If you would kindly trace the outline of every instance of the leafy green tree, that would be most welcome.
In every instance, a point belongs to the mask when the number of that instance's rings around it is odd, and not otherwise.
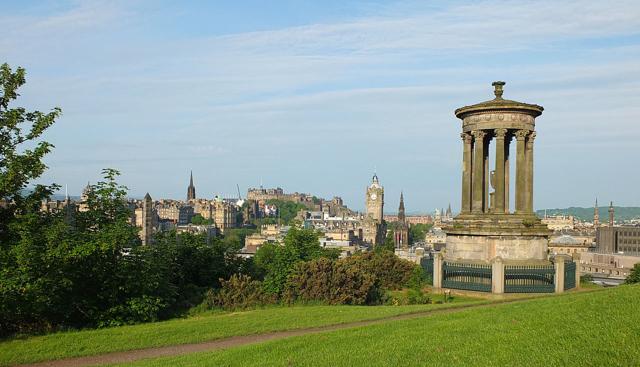
[[[409,229],[409,243],[412,244],[416,242],[424,241],[426,234],[432,226],[431,224],[418,223],[410,226]]]
[[[195,225],[209,225],[213,224],[213,220],[211,219],[205,219],[202,215],[198,214],[197,214],[193,216],[191,220],[191,223]]]
[[[625,280],[625,284],[635,284],[640,283],[640,263],[636,263],[638,264],[635,264],[631,271],[629,275]]]
[[[288,277],[297,262],[310,260],[322,257],[337,258],[337,253],[334,251],[329,251],[322,248],[319,242],[319,235],[316,231],[309,229],[303,229],[296,227],[292,227],[284,238],[283,244],[266,244],[260,247],[255,256],[255,263],[258,268],[262,269],[265,275],[263,284],[267,293],[280,295],[284,289]]]
[[[306,209],[306,206],[300,203],[289,201],[274,199],[270,199],[265,202],[270,205],[275,205],[278,209],[278,214],[280,218],[284,224],[291,224],[291,222],[297,215],[300,210]]]
[[[60,108],[54,108],[51,112],[29,111],[22,107],[11,107],[12,102],[19,96],[18,90],[25,82],[25,70],[19,67],[14,71],[5,63],[0,66],[0,226],[0,244],[5,251],[20,238],[20,234],[25,228],[15,222],[31,222],[36,219],[32,215],[40,216],[39,207],[42,200],[48,198],[58,186],[35,185],[27,191],[28,185],[34,180],[40,177],[47,167],[42,161],[45,155],[51,151],[53,145],[41,139],[42,134],[52,125],[61,113]]]
[[[374,248],[374,252],[378,253],[383,252],[389,252],[394,253],[395,249],[395,247],[394,232],[388,230],[384,241],[383,244],[377,245]]]
[[[54,108],[51,112],[29,111],[22,107],[13,107],[13,102],[19,95],[18,90],[25,82],[25,69],[17,68],[14,72],[7,63],[0,65],[0,334],[38,327],[46,327],[46,323],[38,316],[47,311],[47,303],[55,301],[66,284],[57,273],[57,269],[47,269],[50,260],[41,256],[48,237],[64,236],[66,229],[61,216],[40,212],[40,202],[52,194],[58,187],[54,185],[32,185],[33,180],[39,178],[46,169],[43,159],[54,146],[40,138],[62,112],[59,108]],[[48,276],[33,281],[40,273]]]

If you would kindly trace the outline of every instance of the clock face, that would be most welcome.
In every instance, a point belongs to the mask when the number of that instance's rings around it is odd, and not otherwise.
[[[371,200],[376,200],[377,198],[377,194],[374,192],[373,194],[372,192],[370,196]]]

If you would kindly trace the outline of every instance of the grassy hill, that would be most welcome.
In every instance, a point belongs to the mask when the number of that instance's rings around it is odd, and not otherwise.
[[[640,314],[637,309],[640,298],[640,286],[621,286],[613,289],[577,293],[510,304],[503,304],[408,320],[387,322],[382,324],[285,339],[215,352],[196,353],[184,356],[146,360],[128,364],[126,366],[324,366],[503,366],[640,366]]]
[[[593,219],[594,211],[594,207],[582,208],[584,207],[571,207],[567,208],[563,208],[545,209],[537,210],[536,213],[539,217],[543,218],[546,210],[547,215],[571,215],[581,220],[591,222]],[[615,214],[615,221],[622,221],[640,218],[640,207],[622,207],[614,206]],[[609,208],[607,204],[606,206],[599,206],[599,210],[598,210],[601,222],[607,222],[609,217],[608,210]]]
[[[483,303],[479,300],[457,297],[450,303],[440,304],[394,306],[309,306],[275,307],[238,312],[220,312],[207,313],[185,318],[160,322],[92,330],[63,332],[40,336],[0,341],[0,366],[4,366],[41,361],[147,348],[209,341],[234,336],[260,334],[274,331],[291,330],[382,318],[443,308],[451,308],[474,303]],[[437,295],[433,300],[442,300]]]

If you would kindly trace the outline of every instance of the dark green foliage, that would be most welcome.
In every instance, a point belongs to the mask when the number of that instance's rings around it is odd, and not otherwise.
[[[283,245],[277,244],[264,244],[257,252],[254,260],[256,265],[265,274],[263,283],[265,291],[270,294],[279,295],[283,292],[288,276],[293,270],[297,262],[310,260],[322,257],[337,258],[338,254],[334,251],[324,249],[320,246],[318,233],[313,230],[307,229],[303,229],[293,226],[285,236]]]
[[[411,278],[414,270],[418,265],[406,260],[401,259],[391,252],[385,251],[378,253],[365,253],[357,254],[349,258],[350,261],[361,262],[365,269],[370,273],[374,275],[382,288],[390,290],[393,289],[399,289],[405,287]]]
[[[290,224],[291,222],[296,216],[300,210],[307,209],[307,207],[303,204],[290,201],[280,200],[274,199],[270,199],[265,202],[270,205],[275,205],[278,209],[278,215],[280,220],[285,224]]]
[[[432,225],[430,224],[419,223],[410,225],[409,230],[409,243],[412,244],[416,242],[424,241],[426,233],[431,229]]]
[[[53,147],[39,138],[61,112],[55,108],[52,113],[27,112],[22,108],[9,108],[10,102],[17,97],[17,88],[24,83],[24,70],[19,68],[14,72],[5,64],[0,67],[0,225],[0,334],[40,332],[58,329],[117,325],[156,320],[173,316],[200,302],[205,289],[219,286],[219,280],[246,268],[244,262],[236,256],[237,244],[214,239],[209,241],[201,235],[166,233],[158,236],[154,246],[141,246],[137,228],[130,223],[131,213],[126,199],[127,188],[115,182],[119,172],[110,168],[103,171],[104,179],[91,187],[87,194],[87,211],[47,213],[40,211],[40,202],[51,195],[56,186],[37,185],[27,192],[27,186],[47,169],[41,159]]]
[[[38,212],[40,202],[51,195],[57,186],[35,185],[27,195],[25,191],[29,182],[41,176],[47,167],[41,160],[51,151],[53,145],[40,139],[45,130],[50,127],[61,113],[60,108],[54,108],[49,114],[38,111],[28,112],[24,107],[9,107],[18,96],[18,90],[25,82],[25,70],[19,67],[13,72],[7,63],[0,65],[0,245],[5,251],[10,244],[19,240],[19,234],[22,221],[37,221],[42,219],[42,215]]]
[[[289,277],[283,297],[286,302],[291,303],[300,301],[304,302],[317,301],[329,304],[344,304],[359,305],[377,303],[379,300],[380,290],[374,275],[368,272],[361,262],[349,261],[349,258],[333,261],[326,258],[322,258],[315,260],[298,263]]]
[[[633,284],[640,283],[640,263],[636,263],[638,264],[635,264],[631,272],[627,278],[625,280],[625,284]]]
[[[239,250],[244,246],[245,238],[249,235],[254,233],[258,230],[251,228],[227,228],[224,233],[223,240],[229,247],[234,249]]]
[[[225,309],[231,310],[238,309],[245,309],[275,303],[275,297],[264,292],[261,282],[253,279],[250,276],[241,274],[234,274],[227,280],[220,279],[221,287],[218,291],[212,289],[208,291],[204,302],[207,308],[219,307]]]
[[[197,214],[193,216],[191,220],[191,223],[195,225],[209,225],[213,224],[214,221],[211,219],[206,219],[202,216],[203,215]]]
[[[388,230],[383,244],[377,245],[373,248],[376,253],[384,252],[383,251],[394,253],[395,249],[394,235],[394,231]]]

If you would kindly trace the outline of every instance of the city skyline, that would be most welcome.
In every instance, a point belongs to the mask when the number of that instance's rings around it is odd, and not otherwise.
[[[628,168],[636,165],[640,127],[636,123],[640,93],[640,12],[633,2],[618,2],[615,8],[596,2],[510,2],[454,3],[436,6],[409,2],[325,3],[313,6],[278,2],[267,5],[198,4],[176,10],[169,3],[134,2],[32,3],[8,8],[0,21],[10,32],[0,44],[6,63],[27,69],[27,84],[21,91],[20,105],[45,111],[59,105],[64,114],[44,137],[57,147],[45,160],[50,168],[39,182],[68,185],[70,193],[78,194],[88,181],[96,182],[102,168],[111,167],[122,171],[121,182],[129,187],[131,196],[142,197],[147,191],[155,198],[183,198],[191,169],[199,197],[212,197],[218,193],[234,197],[239,184],[245,195],[247,187],[283,187],[287,192],[302,191],[325,197],[341,196],[350,208],[363,210],[365,189],[375,169],[387,193],[386,208],[397,208],[400,191],[405,193],[407,212],[427,212],[450,203],[455,210],[460,208],[461,151],[453,109],[492,98],[491,81],[506,80],[505,98],[540,104],[546,108],[537,125],[535,208],[590,206],[596,197],[624,206],[640,206],[640,172]],[[493,24],[474,20],[489,16],[497,20]]]

